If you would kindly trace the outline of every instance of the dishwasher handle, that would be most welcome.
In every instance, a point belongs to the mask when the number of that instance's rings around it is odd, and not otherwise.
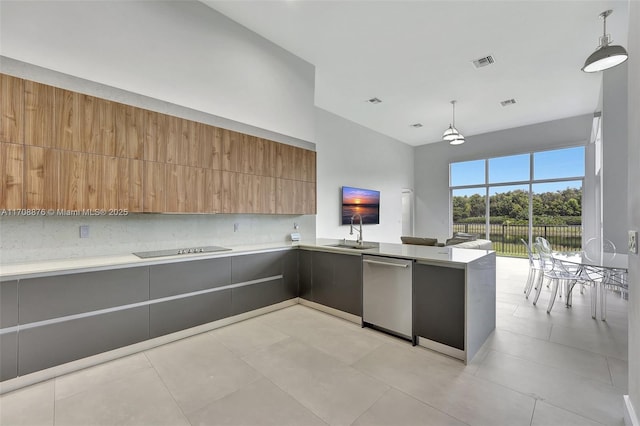
[[[408,268],[409,264],[404,263],[402,264],[386,262],[370,260],[368,259],[363,259],[363,262],[378,265],[385,266],[389,266],[403,268]]]

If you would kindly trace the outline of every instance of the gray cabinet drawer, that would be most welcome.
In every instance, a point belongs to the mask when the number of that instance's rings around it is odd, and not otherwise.
[[[236,256],[232,258],[232,283],[237,283],[249,281],[283,274],[284,270],[284,262],[288,251],[277,251],[271,252]]]
[[[231,316],[231,290],[227,289],[169,301],[150,305],[150,337],[152,338],[178,331]]]
[[[124,305],[148,300],[149,292],[149,279],[147,267],[139,267],[95,272],[71,274],[49,277],[20,280],[18,287],[19,307],[19,318],[20,324],[24,324],[59,317]]]
[[[18,325],[18,304],[17,285],[17,281],[12,281],[0,282],[0,328],[12,327]]]
[[[226,257],[218,259],[210,259],[158,265],[150,267],[150,298],[153,299],[171,296],[227,285],[231,283],[231,258]]]
[[[18,351],[17,332],[12,332],[0,335],[0,381],[1,381],[17,377],[17,355]]]
[[[148,339],[149,321],[149,310],[148,306],[136,308],[57,323],[21,330],[19,335],[18,352],[19,375],[26,374],[138,342]]]
[[[232,314],[235,315],[264,307],[295,298],[296,294],[287,288],[283,279],[276,279],[276,280],[249,285],[232,289]]]

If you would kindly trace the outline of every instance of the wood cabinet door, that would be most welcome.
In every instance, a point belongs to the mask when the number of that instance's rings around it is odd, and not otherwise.
[[[202,213],[206,212],[205,192],[205,169],[178,165],[167,165],[166,184],[167,188],[166,195],[166,211],[172,213]]]
[[[166,162],[167,155],[168,127],[168,115],[146,110],[144,112],[144,145],[143,149],[145,161],[150,161],[162,163]]]
[[[205,212],[212,213],[219,213],[223,212],[223,184],[222,171],[218,170],[205,169],[205,185],[204,189],[205,205]]]
[[[0,209],[18,209],[23,208],[23,181],[24,159],[24,146],[20,144],[6,143],[0,141]]]
[[[145,116],[145,110],[127,105],[117,103],[114,105],[115,111],[115,155],[118,157],[130,158],[142,161],[143,157],[145,130],[144,122]]]
[[[202,123],[196,123],[196,128],[198,144],[199,156],[200,160],[198,166],[207,169],[218,170],[222,170],[222,159],[223,155],[222,142],[222,129]]]
[[[21,144],[24,143],[24,80],[4,74],[0,74],[0,93],[2,93],[0,101],[0,142],[8,142]]]
[[[302,180],[309,182],[316,182],[316,152],[309,150],[303,150],[302,157],[303,157],[302,166],[303,167],[302,174]]]
[[[24,84],[25,88],[25,128],[24,132],[25,144],[43,147],[55,147],[55,120],[54,116],[55,96],[55,87],[49,86],[31,81],[25,80]]]
[[[25,146],[25,171],[26,203],[25,207],[28,209],[56,209],[60,208],[59,188],[60,180],[60,151],[49,148],[44,148],[32,146]]]
[[[315,183],[285,179],[276,179],[276,214],[316,214],[316,202]]]
[[[223,213],[241,213],[272,214],[276,213],[275,198],[276,187],[275,178],[241,173],[227,172],[222,172],[223,190]]]
[[[144,161],[143,166],[143,208],[144,212],[166,212],[166,196],[165,192],[166,182],[166,165],[163,163],[148,161]]]

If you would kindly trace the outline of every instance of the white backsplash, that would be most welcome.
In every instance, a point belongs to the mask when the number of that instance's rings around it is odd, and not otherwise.
[[[44,260],[126,254],[130,252],[211,245],[230,246],[289,241],[291,232],[300,232],[303,238],[314,238],[316,230],[316,215],[245,215],[235,214],[203,215],[131,214],[121,217],[54,216],[50,217],[0,217],[0,263],[5,264]],[[89,237],[80,239],[80,225],[89,225]],[[299,224],[299,229],[294,231],[294,223]],[[234,232],[234,224],[238,224],[238,229]]]

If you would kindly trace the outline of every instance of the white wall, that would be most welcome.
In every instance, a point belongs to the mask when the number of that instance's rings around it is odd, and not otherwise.
[[[628,122],[627,118],[628,106],[627,98],[628,80],[627,64],[625,63],[603,72],[603,107],[602,136],[603,152],[602,165],[603,179],[602,184],[603,218],[603,237],[613,242],[618,253],[627,253],[627,230],[626,226],[627,198],[619,195],[627,192]]]
[[[627,212],[628,226],[630,230],[640,231],[640,191],[637,186],[640,181],[640,41],[640,29],[637,24],[640,20],[640,2],[630,1],[628,48],[629,57],[628,64],[628,184],[627,192],[628,196],[628,208]],[[628,378],[629,398],[635,410],[636,416],[640,416],[640,257],[636,254],[629,254],[629,309],[628,314],[629,334],[628,351],[629,369]]]
[[[0,55],[190,108],[264,129],[313,142],[314,132],[314,67],[308,63],[227,18],[218,12],[197,1],[6,1],[0,3]]]
[[[452,146],[445,142],[439,142],[416,147],[415,154],[416,236],[435,237],[443,242],[449,235],[449,163],[549,149],[581,145],[586,145],[589,141],[592,122],[592,114],[574,117],[467,137],[465,145]]]
[[[413,188],[413,147],[378,133],[321,109],[316,108],[317,173],[318,177],[317,198],[318,211],[316,225],[318,237],[343,238],[353,239],[357,237],[348,235],[349,227],[341,225],[341,204],[340,191],[342,186],[350,186],[381,191],[380,225],[364,225],[364,240],[399,243],[402,232],[402,188]]]

